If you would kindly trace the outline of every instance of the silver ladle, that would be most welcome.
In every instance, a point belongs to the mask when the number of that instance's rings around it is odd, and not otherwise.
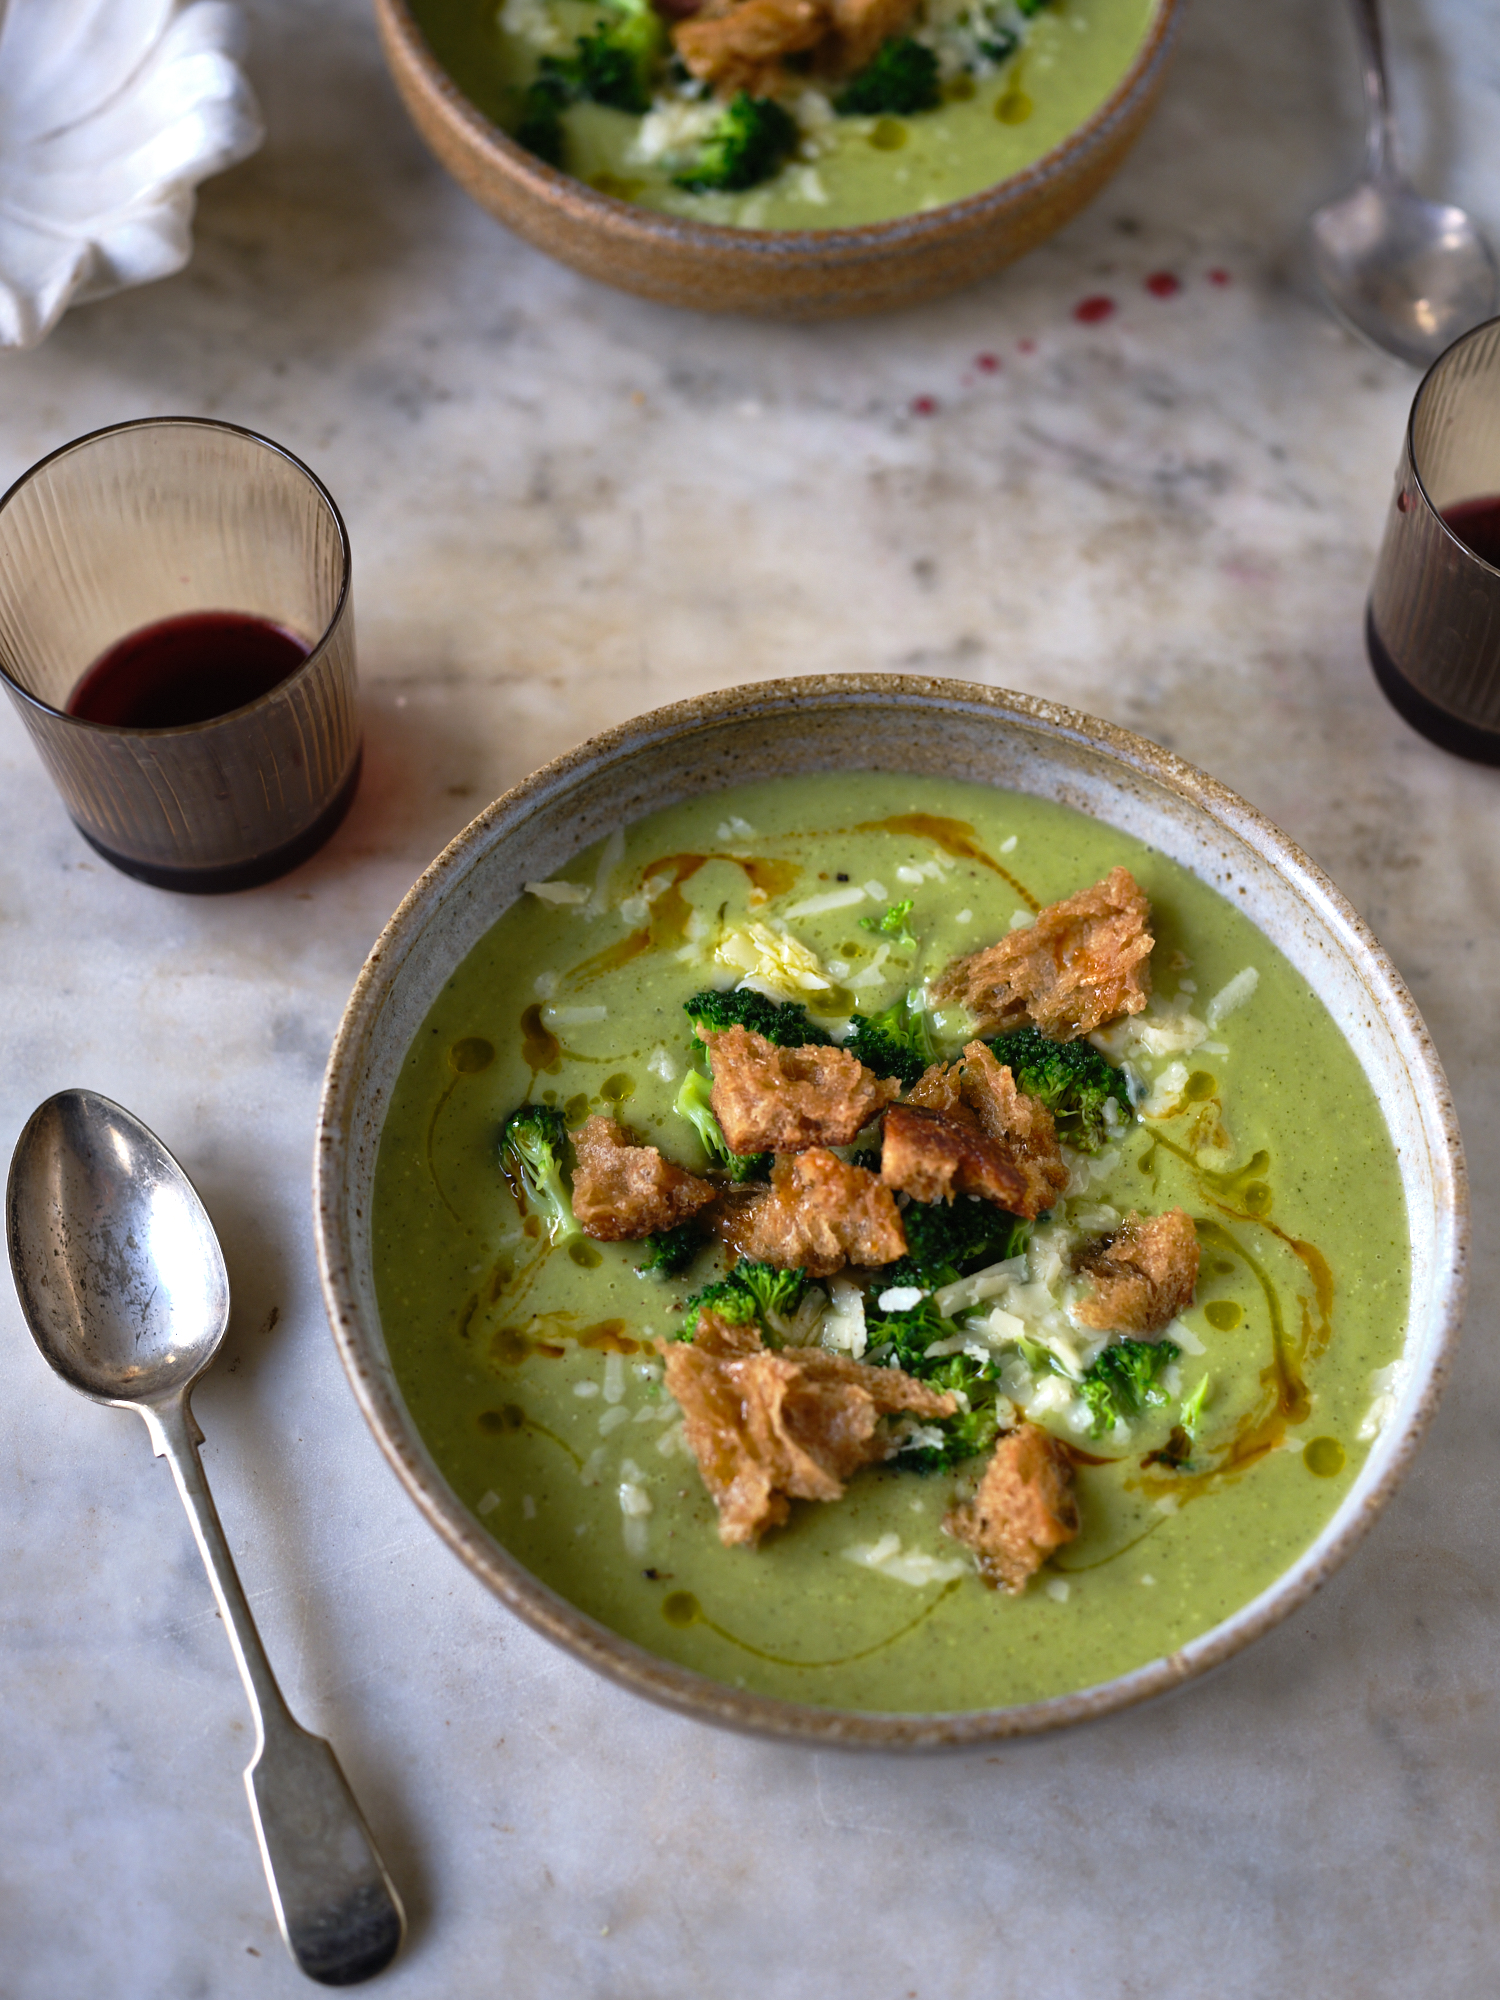
[[[1396,161],[1378,0],[1352,0],[1367,106],[1365,178],[1347,195],[1315,211],[1308,224],[1312,263],[1324,293],[1338,315],[1370,342],[1416,367],[1425,368],[1461,334],[1495,313],[1498,274],[1492,254],[1469,215],[1458,207],[1424,200],[1402,175]]]
[[[281,1696],[251,1616],[199,1458],[201,1432],[189,1409],[191,1389],[219,1350],[229,1319],[229,1287],[222,1253],[206,1210],[179,1164],[142,1122],[98,1093],[69,1089],[49,1099],[32,1115],[14,1150],[7,1191],[7,1235],[14,1278],[28,1326],[44,1358],[67,1384],[98,1401],[137,1410],[146,1422],[154,1452],[168,1460],[209,1576],[254,1717],[257,1742],[244,1780],[280,1931],[302,1972],[328,1986],[350,1985],[375,1974],[394,1958],[405,1932],[402,1906],[330,1745],[297,1725]]]

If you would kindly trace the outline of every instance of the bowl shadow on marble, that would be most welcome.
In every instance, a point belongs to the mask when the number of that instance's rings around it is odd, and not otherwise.
[[[721,1725],[830,1746],[931,1749],[1036,1734],[1106,1715],[1182,1685],[1232,1656],[1310,1597],[1360,1541],[1410,1466],[1446,1378],[1460,1325],[1467,1253],[1467,1185],[1456,1118],[1435,1049],[1394,965],[1330,881],[1276,828],[1224,787],[1139,736],[1034,698],[952,681],[850,674],[732,689],[656,711],[593,739],[525,780],[473,822],[415,885],[371,952],[335,1039],[320,1114],[314,1185],[315,1232],[326,1308],[352,1388],[385,1453],[420,1510],[460,1557],[510,1608],[578,1658],[647,1697]],[[1012,1707],[951,1714],[864,1714],[763,1698],[707,1680],[621,1639],[547,1589],[489,1536],[447,1485],[408,1413],[386,1349],[373,1275],[372,1188],[384,1111],[413,1039],[454,968],[533,879],[545,879],[604,834],[682,799],[781,774],[849,768],[855,743],[859,768],[931,773],[1053,798],[1144,840],[1234,902],[1279,948],[1330,1009],[1376,1092],[1396,1146],[1411,1229],[1411,1274],[1405,1347],[1409,1370],[1396,1409],[1331,1520],[1272,1586],[1180,1650],[1092,1688]]]

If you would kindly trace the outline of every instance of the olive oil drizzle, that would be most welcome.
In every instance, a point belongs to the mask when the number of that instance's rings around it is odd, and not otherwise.
[[[973,826],[968,822],[917,812],[888,817],[880,821],[861,823],[854,830],[862,832],[884,831],[929,840],[954,858],[974,861],[1003,878],[1026,906],[1035,914],[1043,906],[1019,879],[997,861],[978,843]]]
[[[869,1658],[901,1641],[925,1622],[963,1581],[954,1577],[909,1621],[874,1644],[859,1651],[822,1660],[806,1660],[783,1656],[755,1646],[707,1616],[697,1598],[688,1592],[673,1592],[663,1602],[662,1611],[665,1621],[679,1629],[700,1622],[721,1638],[756,1658],[771,1664],[796,1669],[815,1671],[848,1665]]]

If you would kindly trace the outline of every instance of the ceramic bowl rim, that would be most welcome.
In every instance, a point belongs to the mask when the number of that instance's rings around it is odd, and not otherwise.
[[[1184,0],[1153,0],[1155,12],[1130,64],[1102,102],[1039,159],[975,193],[927,210],[870,223],[825,229],[749,229],[653,209],[603,192],[530,154],[476,104],[438,58],[406,0],[376,0],[429,96],[440,102],[490,164],[543,205],[567,207],[619,237],[686,250],[744,253],[744,261],[781,263],[806,258],[851,258],[897,246],[908,247],[1022,205],[1046,190],[1067,167],[1107,140],[1116,125],[1157,88],[1174,48]]]
[[[746,1733],[825,1746],[931,1750],[1040,1734],[1129,1708],[1216,1668],[1302,1605],[1353,1552],[1409,1470],[1451,1370],[1467,1287],[1468,1193],[1461,1137],[1446,1077],[1416,1005],[1389,956],[1327,875],[1280,829],[1226,786],[1151,741],[1100,718],[1004,688],[923,676],[836,673],[741,685],[667,705],[605,730],[543,766],[504,793],[452,840],[412,886],[372,947],[338,1026],[320,1101],[312,1194],[319,1276],[331,1329],[354,1395],[382,1450],[421,1512],[471,1571],[532,1627],[611,1679],[671,1709]],[[351,1277],[342,1198],[349,1170],[364,1045],[407,954],[429,922],[526,815],[617,762],[736,719],[790,714],[810,701],[969,709],[977,724],[1013,725],[1094,753],[1172,792],[1272,865],[1342,944],[1403,1055],[1430,1145],[1436,1220],[1430,1346],[1421,1387],[1379,1476],[1355,1506],[1347,1495],[1313,1543],[1276,1580],[1241,1608],[1171,1654],[1072,1693],[1000,1708],[935,1713],[873,1712],[819,1707],[748,1693],[668,1662],[614,1633],[551,1591],[497,1544],[437,1475],[404,1408],[382,1381],[380,1328],[365,1326]]]

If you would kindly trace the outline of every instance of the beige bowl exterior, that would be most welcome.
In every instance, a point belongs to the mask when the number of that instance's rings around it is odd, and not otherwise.
[[[923,214],[844,230],[747,231],[668,215],[599,193],[527,153],[476,108],[438,64],[403,0],[374,0],[382,45],[399,91],[420,134],[443,166],[479,204],[529,242],[595,279],[667,304],[701,310],[812,319],[853,315],[906,306],[949,293],[1007,265],[1062,227],[1113,176],[1153,109],[1165,76],[1181,0],[1158,0],[1158,13],[1132,66],[1104,104],[1060,146],[1021,173],[977,195]]]
[[[1410,1466],[1449,1367],[1461,1319],[1467,1239],[1467,1189],[1458,1126],[1441,1066],[1410,995],[1376,940],[1330,882],[1287,837],[1227,789],[1152,743],[1104,722],[1029,697],[958,682],[913,677],[829,676],[739,688],[661,709],[594,738],[517,785],[459,835],[412,888],[373,949],[338,1028],[321,1104],[313,1194],[317,1248],[327,1313],[355,1394],[386,1456],[423,1513],[469,1568],[530,1625],[631,1690],[709,1722],[817,1744],[890,1748],[956,1745],[1037,1733],[1099,1717],[1180,1685],[1228,1658],[1307,1600],[1354,1548]],[[1045,1701],[970,1713],[874,1714],[798,1705],[735,1690],[656,1657],[598,1624],[540,1583],[492,1538],[446,1484],[405,1408],[387,1353],[373,1281],[370,1224],[377,1149],[390,1094],[408,1048],[451,971],[532,880],[549,878],[581,849],[619,827],[684,798],[771,776],[851,767],[939,774],[1057,800],[1147,841],[1238,905],[1313,986],[1342,1027],[1381,1103],[1396,1148],[1410,1220],[1412,1267],[1405,1352],[1409,1369],[1393,1415],[1330,1523],[1280,1579],[1237,1613],[1178,1651],[1105,1683]]]

